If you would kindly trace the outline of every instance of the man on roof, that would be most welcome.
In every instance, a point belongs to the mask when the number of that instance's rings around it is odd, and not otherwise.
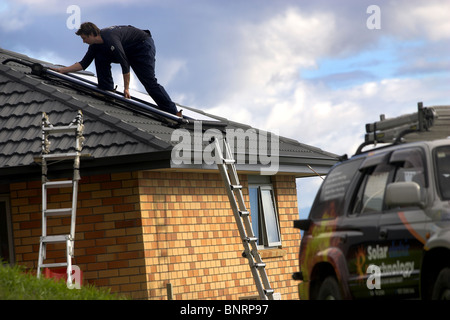
[[[175,115],[181,116],[181,111],[177,111],[176,107],[164,88],[158,83],[155,74],[155,45],[151,35],[150,31],[136,28],[132,26],[114,26],[100,30],[94,23],[88,22],[84,22],[80,27],[76,34],[82,38],[83,42],[89,45],[88,51],[82,60],[70,66],[54,69],[61,73],[66,73],[84,70],[95,60],[96,69],[98,81],[98,87],[104,90],[114,91],[114,84],[111,72],[111,63],[119,63],[122,69],[124,84],[124,98],[130,98],[129,88],[130,82],[130,68],[132,68],[138,78],[148,93],[156,103],[159,109]]]

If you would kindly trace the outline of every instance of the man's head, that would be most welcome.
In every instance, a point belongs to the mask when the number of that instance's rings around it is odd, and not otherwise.
[[[93,23],[89,22],[85,22],[80,25],[80,27],[76,33],[76,35],[78,35],[82,38],[84,43],[91,44],[96,43],[95,39],[99,37],[100,35],[100,29]]]

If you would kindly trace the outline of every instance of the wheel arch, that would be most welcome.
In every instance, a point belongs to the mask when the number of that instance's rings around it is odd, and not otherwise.
[[[442,269],[446,267],[450,267],[450,249],[445,247],[436,247],[425,252],[423,259],[421,268],[420,285],[421,298],[427,300],[431,299],[432,294],[434,285],[439,273]]]
[[[341,290],[342,296],[345,300],[350,298],[350,294],[348,286],[348,270],[344,255],[340,249],[336,248],[330,248],[318,254],[317,261],[311,271],[310,282],[309,295],[311,298],[314,297],[321,283],[326,277],[330,276],[334,276],[338,282]]]

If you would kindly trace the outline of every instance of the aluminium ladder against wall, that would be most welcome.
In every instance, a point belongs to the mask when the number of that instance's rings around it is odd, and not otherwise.
[[[83,116],[80,109],[77,115],[73,121],[68,125],[58,126],[52,126],[46,113],[42,113],[42,148],[41,152],[42,170],[42,235],[40,238],[40,242],[37,273],[39,279],[42,268],[67,267],[67,286],[72,285],[72,272],[73,268],[72,263],[72,259],[74,255],[74,246],[78,187],[80,177],[79,173],[81,152],[84,140],[83,133]],[[68,188],[72,187],[72,200],[71,207],[54,209],[48,209],[48,189],[63,188]],[[75,151],[63,153],[50,153],[50,142],[48,139],[50,134],[74,134],[75,146]],[[49,164],[67,160],[73,160],[73,175],[72,180],[59,180],[49,181],[47,176]],[[47,235],[47,217],[57,217],[70,216],[70,230],[69,234],[53,235]],[[44,263],[48,244],[56,244],[64,242],[66,246],[65,250],[66,262],[50,263]]]
[[[261,300],[274,300],[274,290],[271,288],[265,268],[265,264],[262,260],[257,247],[257,237],[254,235],[250,219],[250,214],[246,207],[235,164],[231,150],[226,138],[222,139],[224,147],[222,152],[219,139],[213,138],[215,144],[216,158],[216,163],[221,174],[234,215],[242,242],[244,249],[242,256],[248,259],[248,262]]]

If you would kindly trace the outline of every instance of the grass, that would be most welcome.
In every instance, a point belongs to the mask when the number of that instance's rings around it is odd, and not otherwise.
[[[41,277],[39,280],[35,275],[25,272],[25,268],[18,266],[12,267],[0,261],[0,300],[110,300],[127,299],[123,296],[110,293],[110,290],[97,288],[91,285],[83,286],[79,289],[68,289],[64,280],[58,281]]]

